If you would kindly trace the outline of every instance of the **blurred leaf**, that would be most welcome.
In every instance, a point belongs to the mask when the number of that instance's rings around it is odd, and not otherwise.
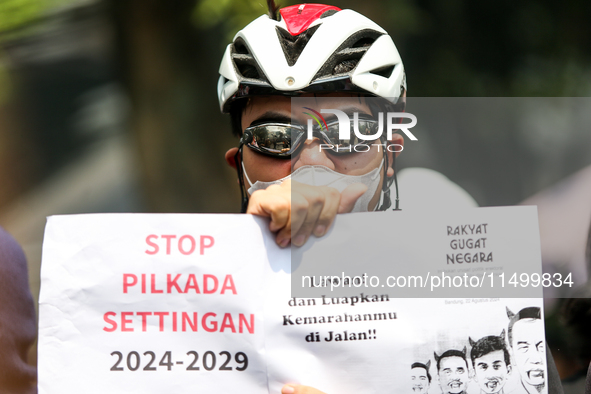
[[[202,28],[209,28],[219,23],[231,7],[233,0],[201,0],[197,5],[194,12],[194,19],[198,26]]]
[[[0,0],[0,32],[12,30],[39,18],[48,7],[48,1],[30,0]]]
[[[193,19],[198,28],[204,29],[208,29],[222,23],[227,41],[231,41],[236,32],[258,17],[268,13],[266,0],[199,0],[194,10]],[[295,0],[279,1],[276,0],[277,4],[282,7],[299,3],[300,1]]]
[[[25,27],[29,27],[30,24],[38,21],[54,9],[74,5],[78,2],[82,4],[92,2],[92,0],[0,0],[0,33],[8,32]]]

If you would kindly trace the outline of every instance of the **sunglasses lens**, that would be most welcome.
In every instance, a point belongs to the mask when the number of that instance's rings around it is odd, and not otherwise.
[[[326,133],[324,133],[326,137],[334,147],[332,150],[338,154],[352,153],[352,146],[360,144],[367,144],[369,140],[363,139],[358,137],[353,128],[354,126],[351,121],[349,133],[350,139],[339,139],[339,126],[338,122],[334,122],[327,125],[328,129]],[[364,119],[362,118],[358,120],[357,128],[361,136],[368,136],[369,139],[377,133],[378,123],[373,119]]]
[[[247,129],[248,134],[252,136],[246,143],[250,148],[263,153],[274,156],[288,158],[301,143],[305,137],[304,128],[288,124],[275,123],[269,123],[252,126]],[[349,139],[339,139],[339,126],[338,122],[331,122],[321,129],[314,132],[315,136],[321,138],[324,143],[332,145],[332,151],[336,154],[344,154],[353,152],[352,147],[359,144],[367,144],[368,140],[358,137],[353,128],[353,122],[350,125]],[[359,136],[367,136],[371,139],[377,133],[378,123],[373,119],[363,119],[358,119],[357,128]]]
[[[289,125],[279,124],[265,124],[249,128],[253,137],[251,142],[246,145],[256,150],[266,153],[279,156],[287,156],[291,154],[292,146],[292,133],[296,134],[301,132]]]

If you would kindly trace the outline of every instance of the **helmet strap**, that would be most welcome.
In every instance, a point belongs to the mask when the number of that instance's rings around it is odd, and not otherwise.
[[[248,194],[245,188],[243,176],[242,163],[242,154],[243,142],[241,141],[237,151],[234,157],[234,160],[239,182],[241,195],[241,213],[246,213],[249,201]]]
[[[387,171],[389,163],[387,152],[385,147],[383,153],[385,163],[382,187],[382,191],[380,200],[381,204],[376,210],[379,211],[384,211],[391,207],[392,203],[391,198],[391,186],[394,182],[396,195],[395,202],[395,208],[392,210],[401,210],[399,207],[399,198],[397,178],[397,174],[395,166],[396,155],[394,151],[393,154],[392,167],[394,171],[394,175],[391,177],[387,177]]]
[[[396,198],[395,199],[395,206],[393,210],[397,211],[401,211],[400,207],[399,206],[399,191],[397,179],[397,171],[395,165],[396,153],[394,153],[393,156],[393,163],[392,167],[394,171],[394,174],[393,179],[395,187]],[[390,191],[389,187],[388,189],[388,193]],[[392,181],[390,181],[390,185],[391,183]]]

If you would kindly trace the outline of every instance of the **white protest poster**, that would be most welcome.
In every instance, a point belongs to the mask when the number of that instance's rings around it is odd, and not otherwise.
[[[266,372],[263,358],[262,275],[266,261],[261,231],[255,231],[263,221],[246,215],[82,215],[49,217],[45,236],[40,303],[39,362],[39,393],[187,393],[223,391],[263,392],[267,390]]]
[[[542,304],[542,287],[552,285],[548,279],[543,284],[536,209],[531,207],[509,207],[505,208],[482,208],[420,216],[403,212],[339,215],[332,231],[323,238],[313,239],[301,249],[292,249],[291,266],[270,261],[265,313],[266,351],[271,392],[279,392],[281,385],[287,382],[309,385],[326,392],[469,394],[481,392],[488,394],[522,392],[527,386],[546,393],[545,347]],[[506,294],[514,294],[515,298],[500,298]],[[419,298],[404,298],[408,292]]]
[[[313,239],[303,248],[279,249],[264,220],[247,215],[80,215],[49,218],[44,245],[40,307],[39,359],[39,392],[44,393],[184,393],[229,391],[279,393],[283,383],[301,383],[328,392],[464,394],[516,394],[533,385],[545,392],[546,367],[543,355],[544,341],[541,288],[549,283],[535,280],[540,268],[539,241],[535,208],[482,208],[425,217],[403,212],[339,215],[332,230],[323,238]],[[353,286],[339,286],[334,280],[316,280],[316,288],[294,289],[308,264],[316,264],[331,276],[369,276]],[[509,274],[523,269],[531,292],[508,299],[478,293],[510,286],[524,284],[525,278]],[[502,362],[499,374],[490,377],[476,367]],[[470,297],[454,293],[476,284],[471,278],[476,276],[485,286],[472,289]],[[410,276],[423,278],[423,286],[408,283],[400,294],[403,277],[410,281]],[[413,287],[424,292],[409,299],[402,296]],[[432,278],[446,275],[451,278],[436,285]],[[321,264],[328,250],[331,259],[327,268]],[[384,273],[395,278],[390,283]]]

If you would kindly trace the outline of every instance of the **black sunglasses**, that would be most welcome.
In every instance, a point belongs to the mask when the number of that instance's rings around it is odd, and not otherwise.
[[[271,122],[269,123],[256,124],[246,128],[240,141],[241,143],[258,152],[271,156],[279,158],[289,158],[301,147],[307,136],[307,131],[305,126],[301,125],[277,122]],[[316,124],[313,128],[313,135],[321,140],[322,142],[331,146],[330,150],[335,154],[348,154],[355,151],[351,148],[359,144],[365,144],[371,137],[366,140],[358,137],[353,131],[353,123],[350,124],[350,139],[339,139],[339,122],[335,120],[326,124],[326,127],[321,127]],[[375,119],[359,117],[357,125],[360,135],[374,136],[378,130],[379,124]]]

